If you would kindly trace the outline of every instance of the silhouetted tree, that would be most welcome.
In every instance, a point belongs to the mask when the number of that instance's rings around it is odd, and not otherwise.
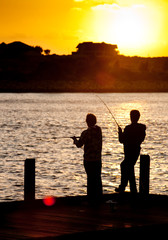
[[[35,50],[41,54],[43,51],[43,50],[40,46],[36,46],[35,49]]]
[[[50,51],[51,50],[48,49],[44,50],[44,53],[47,55],[51,54],[50,53]]]

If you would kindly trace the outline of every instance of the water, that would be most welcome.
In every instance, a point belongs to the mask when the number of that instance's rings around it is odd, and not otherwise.
[[[96,114],[98,121],[98,125],[102,127],[103,137],[103,150],[102,155],[103,165],[102,174],[104,193],[112,193],[120,182],[120,164],[123,159],[123,146],[118,141],[117,128],[115,123],[108,111],[100,100],[93,94],[76,94],[64,93],[62,94],[0,94],[0,134],[1,138],[0,155],[0,201],[23,200],[24,180],[24,160],[27,158],[36,158],[36,198],[42,198],[47,195],[61,196],[86,194],[86,176],[83,165],[83,149],[78,149],[72,144],[73,140],[63,137],[78,136],[86,128],[85,117],[88,112]],[[151,158],[150,192],[160,194],[168,194],[168,142],[167,138],[168,126],[168,93],[127,93],[123,94],[99,94],[111,110],[123,129],[125,125],[130,123],[129,115],[130,109],[139,109],[141,113],[141,122],[147,125],[147,136],[142,146],[142,154],[149,154]],[[137,185],[139,181],[139,159],[136,165],[136,173]]]

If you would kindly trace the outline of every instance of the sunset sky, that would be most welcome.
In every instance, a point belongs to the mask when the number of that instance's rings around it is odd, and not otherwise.
[[[129,55],[136,55],[148,57],[161,56],[168,56],[168,0],[78,0],[0,0],[0,43],[3,42],[21,41],[33,46],[39,45],[44,49],[50,49],[51,53],[62,54],[69,54],[76,49],[77,44],[84,41],[103,42],[117,44],[120,54]]]

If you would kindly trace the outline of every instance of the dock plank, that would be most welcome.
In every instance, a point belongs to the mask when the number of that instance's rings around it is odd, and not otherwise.
[[[16,206],[11,207],[9,202],[4,208],[0,205],[1,212],[0,239],[14,240],[29,239],[70,239],[72,235],[74,240],[77,234],[88,234],[89,237],[91,233],[98,234],[106,234],[107,232],[113,234],[125,234],[125,232],[136,231],[143,232],[142,229],[149,230],[155,234],[157,230],[164,234],[164,229],[166,233],[168,225],[168,207],[166,202],[168,198],[165,198],[164,201],[159,200],[159,201],[150,200],[143,203],[139,201],[133,204],[127,199],[123,201],[117,201],[117,204],[114,209],[113,203],[105,201],[100,206],[94,207],[88,205],[86,201],[82,199],[79,201],[64,201],[64,199],[57,201],[55,205],[51,207],[44,206],[41,200],[36,201],[30,205],[25,205],[21,203]],[[109,196],[109,200],[113,198],[113,196]]]

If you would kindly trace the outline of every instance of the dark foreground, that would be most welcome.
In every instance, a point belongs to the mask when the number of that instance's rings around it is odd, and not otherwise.
[[[0,208],[1,214],[0,221],[0,239],[16,240],[25,239],[43,240],[64,239],[97,239],[95,238],[111,239],[115,237],[135,237],[133,238],[141,237],[146,238],[147,236],[154,237],[159,236],[160,238],[167,235],[168,227],[168,196],[151,195],[147,198],[138,197],[133,198],[126,192],[122,197],[117,194],[105,195],[103,203],[99,206],[90,206],[87,204],[86,197],[73,197],[57,198],[54,206],[50,207],[45,206],[42,200],[37,200],[32,203],[18,202],[0,203]]]

